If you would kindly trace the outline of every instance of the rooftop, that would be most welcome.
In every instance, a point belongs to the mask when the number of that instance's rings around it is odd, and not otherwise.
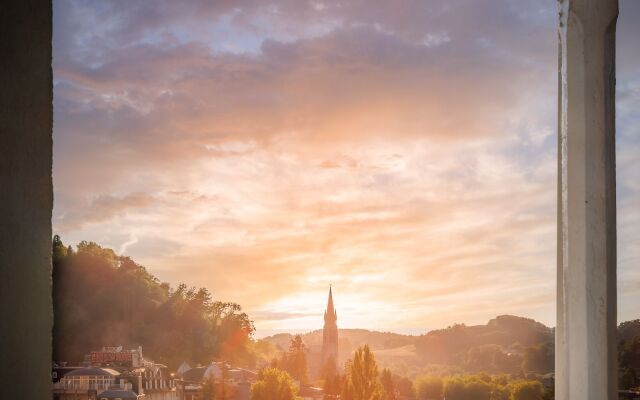
[[[117,376],[121,374],[117,371],[109,368],[88,367],[84,368],[76,369],[69,372],[65,375],[66,377],[71,376]]]

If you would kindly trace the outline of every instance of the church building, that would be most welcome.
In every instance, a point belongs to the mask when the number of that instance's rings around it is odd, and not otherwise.
[[[334,305],[332,295],[332,289],[330,286],[327,308],[324,314],[323,342],[322,349],[322,365],[326,365],[328,362],[332,362],[337,369],[338,361],[338,338],[337,315]]]

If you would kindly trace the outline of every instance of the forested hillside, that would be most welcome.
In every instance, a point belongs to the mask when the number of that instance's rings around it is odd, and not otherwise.
[[[395,373],[412,378],[425,373],[502,373],[517,374],[527,373],[544,374],[554,371],[554,330],[531,319],[508,315],[502,315],[491,320],[485,325],[467,326],[463,324],[456,324],[445,329],[435,330],[419,336],[403,335],[385,332],[378,332],[359,329],[339,329],[341,361],[350,357],[355,349],[366,344],[370,346],[381,366],[390,369]],[[640,319],[622,323],[619,327],[619,354],[621,369],[621,387],[632,387],[640,383],[636,371],[640,371]],[[279,349],[286,349],[292,337],[288,334],[279,334],[263,339]],[[322,330],[317,330],[300,336],[307,346],[312,347],[322,345]]]
[[[457,365],[471,372],[505,372],[512,373],[522,371],[544,373],[553,371],[553,330],[540,323],[530,319],[508,315],[504,315],[491,320],[485,325],[470,326],[462,325],[455,325],[446,329],[433,331],[419,337],[416,342],[416,350],[421,361],[430,364]]]
[[[341,359],[347,359],[355,349],[365,344],[369,345],[382,366],[390,368],[395,372],[407,375],[413,375],[433,370],[434,366],[439,370],[477,372],[518,373],[524,369],[531,372],[545,373],[553,370],[553,330],[534,320],[514,316],[504,315],[491,320],[485,325],[469,326],[458,324],[444,329],[431,331],[423,335],[415,336],[355,329],[343,329],[339,330]],[[318,330],[302,335],[305,344],[310,347],[322,345],[322,331]],[[280,334],[263,339],[280,348],[285,350],[292,335]]]
[[[252,352],[253,344],[250,339],[254,329],[252,322],[238,304],[213,300],[211,294],[205,289],[188,288],[184,284],[172,289],[168,283],[161,283],[143,267],[128,257],[119,256],[112,250],[91,242],[81,242],[75,250],[66,246],[57,235],[53,241],[54,360],[74,363],[82,361],[83,355],[93,350],[99,350],[103,345],[132,347],[143,346],[143,352],[158,362],[162,362],[175,368],[184,360],[194,363],[208,363],[215,358],[223,358],[239,364],[250,365],[255,361]]]
[[[363,329],[339,329],[340,348],[347,350],[348,355],[360,346],[367,344],[373,350],[396,348],[414,343],[416,337],[389,332],[372,331]],[[284,333],[271,336],[263,339],[273,344],[278,348],[284,349],[288,348],[289,343],[294,335]],[[322,330],[315,330],[302,335],[301,336],[308,347],[322,346],[323,334]]]

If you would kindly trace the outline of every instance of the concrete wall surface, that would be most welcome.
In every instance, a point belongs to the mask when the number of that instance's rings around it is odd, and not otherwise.
[[[52,1],[32,0],[7,0],[0,3],[0,250],[0,399],[51,399],[51,335],[52,321],[51,280],[51,217],[53,200],[52,187],[52,71],[51,67]]]

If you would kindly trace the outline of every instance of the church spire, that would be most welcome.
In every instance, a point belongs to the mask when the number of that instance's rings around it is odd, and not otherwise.
[[[322,354],[322,359],[325,364],[328,362],[332,363],[334,368],[336,368],[338,364],[338,339],[337,314],[334,305],[331,286],[330,284],[327,306],[324,316],[323,341]]]
[[[325,321],[330,321],[335,322],[337,319],[337,314],[335,310],[333,301],[332,292],[332,287],[330,284],[330,289],[328,299],[327,307],[325,313]]]

